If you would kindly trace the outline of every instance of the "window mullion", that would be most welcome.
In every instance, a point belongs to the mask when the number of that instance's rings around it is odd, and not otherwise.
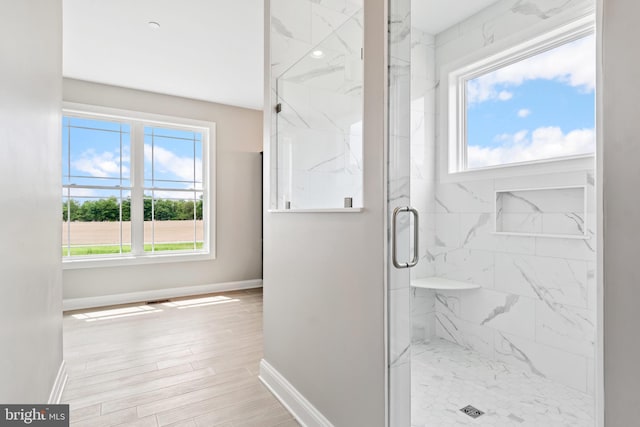
[[[457,131],[458,135],[457,140],[457,163],[456,165],[457,171],[463,171],[467,169],[467,103],[466,91],[468,79],[466,78],[459,78],[457,86],[458,89],[457,100],[458,105],[457,110],[458,117],[457,118],[458,127]]]
[[[84,259],[109,263],[119,255],[124,265],[140,257],[147,258],[140,263],[148,263],[156,255],[166,256],[178,252],[185,254],[197,252],[208,253],[211,246],[209,215],[209,146],[209,128],[214,128],[212,124],[201,122],[172,124],[170,117],[159,122],[144,116],[110,113],[106,114],[67,109],[63,113],[79,119],[79,127],[88,133],[87,143],[96,159],[104,153],[119,162],[119,169],[97,174],[72,169],[74,156],[84,156],[81,145],[72,156],[71,147],[73,142],[70,129],[66,138],[67,150],[65,162],[68,170],[64,175],[63,194],[66,199],[63,204],[67,213],[65,234],[67,241],[64,249],[65,261],[75,261],[79,256],[72,255],[72,215],[78,215],[74,208],[76,202],[81,205],[86,201],[96,201],[113,197],[119,199],[119,207],[112,211],[109,204],[109,220],[120,219],[119,230],[113,225],[111,233],[115,239],[119,234],[119,249],[115,240],[107,245],[113,247],[102,254],[102,245],[89,242],[84,252],[78,252]],[[154,222],[157,218],[176,221],[190,218],[194,224],[176,222],[167,237],[163,233],[160,244],[156,245],[155,231]],[[164,212],[154,212],[159,200],[168,199],[167,205],[176,209],[171,216],[165,217]],[[91,213],[81,217],[81,222],[88,222],[101,210],[90,205]],[[186,176],[182,174],[180,167],[191,163],[194,171]],[[198,250],[198,239],[201,225],[204,230],[204,245]],[[193,215],[184,215],[190,198],[193,205]],[[145,234],[145,214],[149,214],[150,226]],[[159,157],[155,162],[149,162],[149,156],[153,157],[155,149]],[[145,205],[145,195],[150,198],[151,213]],[[202,183],[198,182],[199,166],[203,169]],[[202,144],[202,159],[198,158],[198,144]],[[145,253],[145,238],[152,249]],[[199,221],[198,203],[203,211]],[[130,236],[127,224],[124,219],[130,220]],[[131,250],[128,255],[126,245],[129,241]],[[102,145],[102,139],[109,140],[109,144]],[[93,246],[100,247],[98,251],[93,251]],[[155,148],[153,138],[159,143]],[[145,130],[152,134],[145,137]],[[108,137],[102,134],[109,131]]]
[[[144,128],[142,123],[136,122],[132,122],[132,129],[131,154],[131,177],[132,181],[131,196],[131,232],[132,234],[131,251],[133,255],[142,255],[144,252]]]

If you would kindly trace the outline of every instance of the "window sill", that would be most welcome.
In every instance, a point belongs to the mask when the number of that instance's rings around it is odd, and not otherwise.
[[[151,264],[182,262],[206,261],[215,259],[215,255],[209,252],[205,253],[190,253],[186,254],[174,253],[169,253],[158,255],[140,255],[136,256],[132,255],[128,256],[108,257],[110,256],[91,258],[67,260],[62,261],[63,270],[69,270],[90,268],[117,267]]]
[[[269,209],[267,213],[354,213],[363,212],[364,208],[321,208],[317,209]]]
[[[440,174],[440,181],[444,183],[451,183],[475,180],[508,178],[522,176],[540,175],[567,172],[573,172],[593,170],[595,167],[595,155],[589,154],[581,156],[543,160],[532,162],[511,164],[454,172],[446,172]]]

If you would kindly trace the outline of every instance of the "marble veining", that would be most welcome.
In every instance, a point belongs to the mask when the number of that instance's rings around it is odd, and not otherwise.
[[[336,64],[329,63],[320,68],[316,68],[302,73],[294,75],[290,75],[286,77],[287,81],[295,83],[304,83],[310,80],[329,75],[339,72],[343,72],[345,68],[344,61],[344,57],[336,57],[335,59],[340,62]]]
[[[458,296],[452,295],[446,295],[437,291],[435,295],[436,301],[436,307],[440,307],[442,311],[443,310],[449,311],[451,314],[458,315],[460,308],[460,300]]]
[[[399,354],[391,361],[390,366],[390,367],[394,367],[404,363],[408,363],[410,359],[410,353],[411,345],[407,344],[405,348],[401,350]]]
[[[513,192],[505,191],[506,192],[501,192],[497,194],[497,202],[501,209],[497,209],[499,214],[503,212],[502,206],[505,202],[504,199],[508,198],[512,198],[522,202],[532,210],[533,212],[542,213],[542,210],[536,204],[524,197]]]
[[[522,362],[528,366],[531,372],[542,377],[546,376],[539,370],[538,370],[534,364],[524,351],[519,348],[512,342],[504,336],[505,335],[500,334],[500,339],[501,345],[496,347],[495,351],[499,354],[505,356],[514,358]]]
[[[568,235],[585,236],[585,214],[585,190],[581,187],[574,188],[555,188],[531,190],[509,191],[500,191],[496,193],[496,231],[503,232],[564,236]]]
[[[553,309],[556,305],[557,297],[567,296],[563,285],[556,287],[548,287],[538,281],[531,273],[535,273],[535,266],[532,272],[530,265],[528,266],[521,264],[521,260],[515,258],[514,263],[514,267],[536,296],[548,306]],[[583,304],[586,300],[586,277],[582,278],[578,278],[570,263],[566,262],[562,263],[566,265],[566,271],[572,276],[568,278],[577,285]]]
[[[483,45],[486,46],[490,45],[490,44],[494,43],[495,38],[495,34],[492,23],[485,23],[482,27],[482,34],[484,42]]]
[[[327,8],[346,15],[349,15],[353,13],[358,9],[362,8],[364,0],[309,0],[313,3]]]
[[[442,208],[446,213],[452,213],[452,212],[439,197],[436,196],[435,199],[436,204]]]
[[[553,7],[543,10],[539,5],[532,1],[526,0],[518,0],[516,4],[512,7],[511,11],[514,13],[526,15],[532,15],[537,17],[540,19],[547,19],[565,10],[574,0],[566,0],[564,3],[557,7]]]
[[[494,426],[498,427],[515,426],[558,427],[563,426],[594,427],[594,402],[591,396],[537,375],[533,376],[527,371],[506,363],[490,359],[478,353],[441,339],[435,339],[428,343],[414,345],[412,349],[412,411],[411,427],[444,427],[466,425]],[[486,413],[475,420],[461,413],[460,409],[470,404]],[[513,344],[511,352],[526,360]]]
[[[477,235],[478,229],[488,224],[491,218],[491,215],[487,213],[482,213],[478,218],[477,222],[469,229],[464,240],[463,246],[469,245],[467,244]]]
[[[284,37],[293,38],[293,36],[292,32],[288,30],[284,24],[278,17],[272,16],[271,19],[271,29],[284,36]]]
[[[481,325],[484,325],[490,322],[499,316],[509,312],[518,301],[520,296],[507,294],[505,300],[505,304],[501,306],[495,307],[491,312],[485,319],[480,322]]]

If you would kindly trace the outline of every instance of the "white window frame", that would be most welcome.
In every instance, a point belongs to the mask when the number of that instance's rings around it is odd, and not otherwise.
[[[63,102],[62,116],[126,122],[131,125],[131,199],[132,253],[76,257],[62,257],[63,269],[73,269],[175,262],[212,260],[216,258],[216,182],[215,178],[216,150],[216,124],[212,122],[120,109],[75,103]],[[144,229],[143,208],[140,201],[138,208],[134,207],[134,200],[143,200],[144,168],[133,166],[144,164],[144,125],[187,130],[195,130],[202,133],[203,161],[203,216],[205,241],[203,249],[198,251],[186,251],[148,252],[134,250],[134,246],[139,247],[144,244]]]
[[[438,141],[438,174],[441,182],[456,182],[477,179],[490,179],[560,172],[588,170],[595,168],[595,153],[558,157],[525,162],[497,165],[480,168],[466,169],[467,144],[466,139],[466,82],[477,77],[560,46],[591,34],[595,34],[595,17],[592,10],[587,10],[582,15],[560,25],[556,23],[544,23],[478,50],[462,59],[442,66],[439,71],[440,79],[440,108],[439,129],[441,137]]]

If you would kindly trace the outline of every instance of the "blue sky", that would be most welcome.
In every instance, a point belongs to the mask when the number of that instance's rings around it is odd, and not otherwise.
[[[473,79],[467,82],[467,123],[468,167],[473,168],[594,152],[595,143],[595,37],[587,36],[554,49]]]
[[[120,185],[124,187],[130,186],[130,125],[98,120],[64,117],[63,122],[63,184],[74,183],[78,185]],[[146,187],[179,188],[202,188],[202,139],[201,134],[182,130],[154,127],[145,127],[145,158],[144,167]],[[77,189],[73,192],[77,198],[96,197],[108,197],[112,195],[118,195],[120,191]],[[156,192],[156,197],[171,198],[182,198],[188,195],[175,192]],[[71,135],[71,155],[69,159],[68,140]],[[83,178],[66,178],[70,175],[83,176]],[[179,181],[175,183],[157,180]],[[122,181],[119,180],[122,170]],[[152,178],[156,180],[154,185]]]

